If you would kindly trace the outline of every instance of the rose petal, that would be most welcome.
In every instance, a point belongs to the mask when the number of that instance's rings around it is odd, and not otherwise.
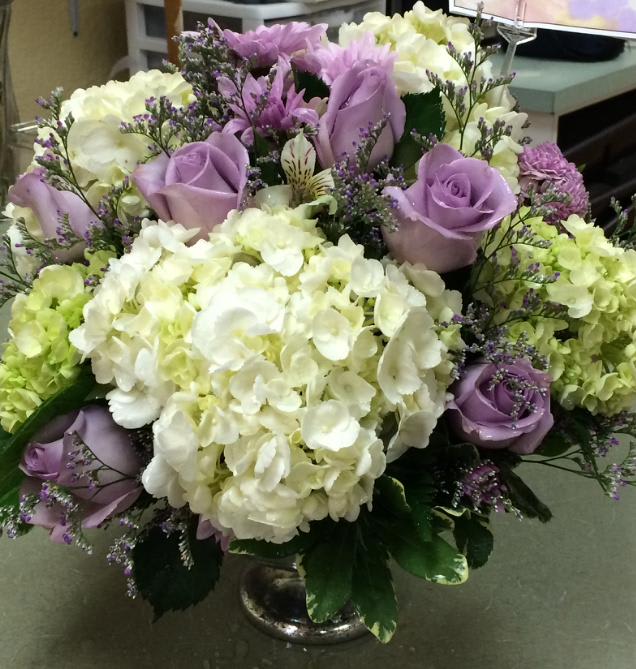
[[[199,228],[199,233],[192,240],[205,239],[214,226],[223,222],[231,210],[236,209],[239,205],[237,194],[207,190],[182,184],[173,184],[162,189],[161,193],[165,198],[171,212],[173,220],[187,228]]]
[[[132,176],[133,181],[141,193],[160,219],[167,221],[172,220],[171,213],[165,198],[159,191],[165,186],[165,176],[169,161],[169,157],[162,153],[154,159],[147,163],[137,167]]]

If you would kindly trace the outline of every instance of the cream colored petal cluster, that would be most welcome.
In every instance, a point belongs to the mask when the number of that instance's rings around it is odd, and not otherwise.
[[[145,113],[145,99],[166,97],[177,106],[187,105],[194,99],[191,88],[179,73],[164,73],[157,70],[136,73],[127,81],[110,81],[103,85],[77,90],[62,104],[62,116],[72,114],[75,121],[68,136],[68,149],[71,165],[81,187],[88,190],[88,197],[94,205],[114,185],[118,185],[127,176],[148,156],[148,138],[132,134],[123,134],[120,129],[122,122],[132,122],[135,116]],[[128,215],[138,215],[143,209],[141,198],[129,194],[129,201],[125,203]],[[35,148],[36,156],[44,151],[36,144]]]
[[[73,383],[79,373],[80,354],[69,341],[68,334],[81,323],[83,307],[91,297],[92,289],[84,283],[88,276],[99,276],[106,267],[110,254],[102,251],[88,256],[89,265],[75,264],[68,266],[52,265],[43,269],[34,281],[30,292],[17,295],[12,305],[11,318],[9,326],[9,340],[5,345],[0,364],[0,423],[6,432],[13,432],[39,407],[42,402]]]
[[[514,325],[511,331],[515,335],[525,332],[531,341],[550,360],[550,373],[554,380],[553,391],[558,401],[567,409],[582,407],[595,414],[610,415],[636,408],[636,251],[616,246],[606,238],[603,230],[577,216],[573,216],[563,223],[565,231],[560,233],[557,228],[538,219],[531,220],[529,224],[534,234],[550,241],[550,246],[544,249],[517,244],[516,248],[522,269],[538,262],[546,274],[558,273],[557,280],[539,288],[541,299],[564,306],[563,319],[535,319],[528,323]],[[514,307],[520,304],[529,285],[522,282],[506,282],[499,287],[499,299]],[[508,263],[511,258],[509,251],[499,253],[499,262]]]
[[[301,207],[265,211],[254,209],[234,213],[205,240],[188,245],[192,233],[177,225],[146,222],[130,252],[114,262],[93,299],[84,309],[85,323],[71,334],[71,342],[90,359],[98,381],[113,387],[108,397],[115,421],[131,429],[154,421],[154,456],[143,476],[144,487],[156,497],[166,497],[172,506],[190,505],[191,510],[236,537],[285,542],[313,521],[324,518],[355,520],[362,505],[371,503],[374,481],[383,473],[386,463],[410,447],[424,448],[445,404],[452,371],[449,348],[462,346],[457,330],[442,330],[438,324],[462,309],[459,296],[446,290],[439,276],[420,267],[405,266],[364,258],[363,248],[345,236],[332,246]],[[386,446],[378,437],[388,414],[397,416],[398,432]]]
[[[421,2],[417,2],[411,11],[389,17],[378,12],[368,13],[359,24],[344,24],[340,31],[340,43],[344,46],[358,40],[367,33],[373,34],[378,44],[389,45],[395,56],[394,75],[400,93],[426,93],[433,90],[426,71],[433,72],[445,80],[454,82],[458,86],[465,86],[467,82],[462,70],[448,52],[448,44],[452,43],[459,53],[475,53],[474,41],[468,30],[468,19],[447,16],[441,10],[431,11]],[[462,135],[452,110],[445,99],[446,122],[446,133],[443,141],[471,155],[480,136],[478,125],[480,118],[484,118],[491,126],[495,120],[502,118],[513,127],[513,135],[500,140],[495,147],[492,165],[500,170],[513,189],[518,190],[518,156],[522,149],[520,142],[525,133],[522,128],[528,115],[514,111],[515,102],[508,90],[498,88],[487,95],[486,100],[468,110],[465,131]],[[494,76],[491,62],[486,62],[480,67],[478,76],[487,79]]]

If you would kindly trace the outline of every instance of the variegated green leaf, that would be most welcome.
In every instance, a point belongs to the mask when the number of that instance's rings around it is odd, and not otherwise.
[[[380,540],[367,533],[364,549],[358,551],[354,565],[352,585],[352,601],[364,624],[375,637],[382,643],[389,643],[397,627],[397,602],[391,573],[388,563],[388,553]]]
[[[344,521],[334,524],[333,530],[324,536],[322,541],[300,556],[299,569],[305,580],[307,609],[312,621],[319,623],[329,620],[350,601],[352,588],[352,574],[356,548],[356,525]]]

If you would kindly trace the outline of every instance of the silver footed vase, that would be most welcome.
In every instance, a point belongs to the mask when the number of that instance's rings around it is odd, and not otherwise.
[[[240,598],[243,609],[247,617],[254,626],[269,635],[288,642],[309,645],[327,645],[351,641],[369,633],[351,605],[347,605],[332,619],[324,623],[315,623],[310,619],[306,606],[306,593],[304,581],[292,560],[281,561],[254,561],[243,573],[240,585]]]

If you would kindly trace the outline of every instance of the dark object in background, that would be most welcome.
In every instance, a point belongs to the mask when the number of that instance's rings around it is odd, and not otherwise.
[[[613,99],[604,101],[561,117],[559,125],[559,144],[568,160],[583,168],[583,177],[591,197],[592,214],[601,226],[606,224],[616,216],[609,207],[610,198],[615,197],[625,206],[629,206],[632,194],[636,192],[636,113],[630,111],[636,109],[636,89]]]
[[[445,13],[449,13],[449,0],[423,0],[425,5],[430,9],[435,10],[442,9]],[[400,3],[401,5],[400,9],[395,11],[404,12],[411,9],[417,0],[404,0]]]
[[[624,40],[611,37],[573,33],[563,31],[539,30],[537,39],[518,48],[518,55],[529,57],[587,62],[611,60],[619,56],[625,48]]]

